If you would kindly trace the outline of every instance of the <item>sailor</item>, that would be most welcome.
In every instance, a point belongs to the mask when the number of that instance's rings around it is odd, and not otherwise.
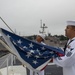
[[[46,45],[44,42],[45,38],[45,34],[38,34],[36,37],[36,42]]]
[[[61,57],[57,57],[53,59],[53,62],[59,66],[63,67],[63,75],[75,75],[75,21],[67,21],[67,25],[65,30],[65,34],[69,39],[67,43],[67,44],[64,49],[65,53],[65,55]]]
[[[38,34],[36,37],[36,42],[40,43],[44,45],[46,45],[44,42],[45,38],[45,34]],[[44,70],[40,71],[40,72],[32,74],[34,73],[32,72],[34,71],[30,70],[30,75],[44,75]]]

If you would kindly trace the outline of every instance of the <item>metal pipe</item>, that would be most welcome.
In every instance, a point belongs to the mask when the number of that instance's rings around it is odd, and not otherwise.
[[[0,18],[7,27],[15,34],[14,32],[4,20],[0,17]]]

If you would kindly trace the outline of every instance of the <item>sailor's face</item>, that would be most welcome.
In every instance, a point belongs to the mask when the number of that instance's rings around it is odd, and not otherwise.
[[[36,37],[36,41],[40,43],[42,39],[39,35],[37,36]]]
[[[71,36],[73,31],[72,26],[68,25],[67,27],[66,25],[65,33],[65,37],[66,35],[69,39],[70,37]]]

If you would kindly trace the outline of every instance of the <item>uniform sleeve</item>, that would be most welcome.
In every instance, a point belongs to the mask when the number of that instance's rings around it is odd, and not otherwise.
[[[64,67],[70,67],[74,65],[75,63],[75,49],[72,49],[72,50],[68,52],[65,56],[61,57],[54,58],[53,61],[53,62],[59,66]]]

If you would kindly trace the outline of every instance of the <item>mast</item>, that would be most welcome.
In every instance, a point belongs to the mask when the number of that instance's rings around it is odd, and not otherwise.
[[[44,22],[42,26],[42,20],[40,20],[41,26],[40,28],[43,30],[38,32],[42,34],[46,33],[45,30],[45,29],[49,27],[45,26],[45,24]]]

